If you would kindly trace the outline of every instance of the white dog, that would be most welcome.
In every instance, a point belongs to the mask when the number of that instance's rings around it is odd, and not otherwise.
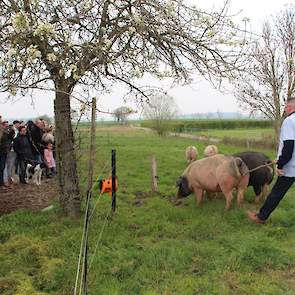
[[[32,178],[32,182],[37,185],[41,185],[41,181],[42,171],[45,166],[43,163],[39,164],[33,165],[29,163],[28,163],[26,167],[26,174],[25,179],[26,183],[29,183],[29,179]]]

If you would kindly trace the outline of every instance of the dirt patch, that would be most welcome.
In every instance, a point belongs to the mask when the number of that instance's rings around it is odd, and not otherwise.
[[[98,127],[96,130],[97,133],[101,132],[105,132],[124,133],[128,133],[133,132],[133,133],[137,131],[137,129],[131,126],[112,126],[110,127]],[[87,132],[85,131],[89,132],[90,130],[90,126],[89,128],[85,128],[82,127],[78,129],[80,130],[78,131]]]
[[[0,189],[0,215],[6,214],[14,211],[20,209],[30,209],[35,212],[39,211],[44,208],[50,205],[52,200],[57,197],[58,193],[57,184],[55,179],[43,179],[41,185],[39,186],[32,184],[17,184],[13,185],[11,189]]]
[[[222,141],[222,139],[218,138],[199,135],[196,135],[184,133],[174,133],[170,132],[169,135],[169,136],[174,137],[179,137],[186,138],[194,140],[209,142],[214,143],[218,143]]]

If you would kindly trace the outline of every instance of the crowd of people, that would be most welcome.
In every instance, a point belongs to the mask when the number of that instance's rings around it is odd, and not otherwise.
[[[45,120],[41,119],[26,122],[15,120],[10,124],[0,116],[0,189],[11,189],[14,183],[27,184],[26,177],[26,167],[28,163],[39,164],[44,163],[46,167],[45,176],[51,178],[56,174],[56,169],[54,147],[54,130],[53,126],[48,124]],[[13,175],[18,175],[18,182],[14,176]]]

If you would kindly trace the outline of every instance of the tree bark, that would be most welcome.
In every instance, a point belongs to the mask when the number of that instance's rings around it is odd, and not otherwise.
[[[282,120],[280,117],[278,120],[277,118],[274,122],[275,138],[276,144],[276,148],[280,147],[279,146],[280,132]]]
[[[277,148],[279,144],[280,131],[282,119],[281,113],[280,96],[278,92],[277,86],[273,91],[274,100],[275,112],[274,128],[275,132],[275,137],[277,144]]]
[[[57,168],[59,187],[59,197],[60,205],[64,214],[71,217],[76,218],[80,217],[80,211],[81,199],[79,189],[79,185],[76,160],[74,148],[74,139],[71,121],[70,95],[71,87],[67,87],[65,82],[56,83],[56,95],[54,103],[55,119],[56,131],[55,129],[57,164]]]

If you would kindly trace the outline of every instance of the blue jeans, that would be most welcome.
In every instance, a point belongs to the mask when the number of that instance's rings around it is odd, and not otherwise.
[[[4,182],[4,170],[6,165],[6,161],[7,155],[6,153],[4,154],[0,154],[0,186],[3,186]]]
[[[13,171],[15,170],[16,160],[16,153],[14,151],[10,151],[7,155],[6,162],[6,166],[4,172],[4,182],[10,181],[13,175]]]

